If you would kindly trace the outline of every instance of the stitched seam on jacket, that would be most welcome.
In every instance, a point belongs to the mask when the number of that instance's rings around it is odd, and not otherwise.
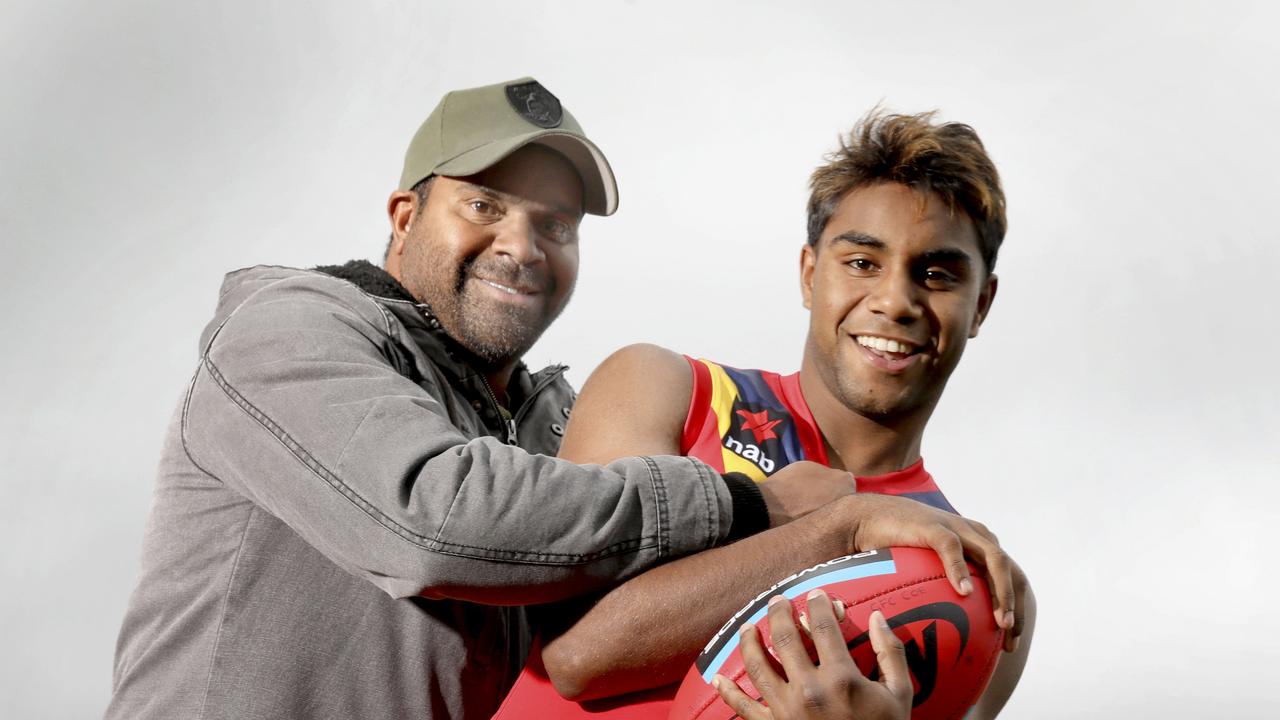
[[[459,483],[449,507],[433,539],[437,542],[441,542],[442,536],[454,509],[457,505],[469,478],[468,475]]]
[[[249,512],[246,516],[232,566],[223,595],[217,628],[213,645],[209,658],[209,670],[198,719],[204,718],[208,703],[212,680],[216,665],[216,660],[226,616],[229,599],[238,569],[239,562],[243,555],[243,548],[248,529],[254,514],[258,509],[257,505],[250,504]]]
[[[644,457],[645,462],[649,469],[655,496],[657,523],[657,546],[659,557],[666,557],[670,554],[667,509],[668,498],[663,478],[660,469],[657,464],[652,458]]]
[[[713,547],[718,539],[718,535],[712,521],[713,507],[718,517],[718,506],[717,501],[710,490],[711,480],[702,464],[689,460],[695,469],[703,494],[706,505],[706,512],[704,516],[706,531],[706,537],[703,547],[708,548]]]
[[[210,376],[227,397],[266,430],[297,459],[316,476],[377,522],[404,540],[429,551],[458,556],[532,564],[573,564],[587,562],[662,545],[662,534],[657,538],[641,537],[622,541],[588,554],[521,551],[435,540],[415,533],[386,516],[317,460],[277,424],[230,385],[207,354],[203,362]],[[482,551],[486,555],[466,551]]]

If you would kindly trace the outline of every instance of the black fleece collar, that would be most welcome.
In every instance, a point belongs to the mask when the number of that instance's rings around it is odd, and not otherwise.
[[[464,381],[477,382],[487,389],[477,368],[483,365],[472,353],[450,336],[433,313],[429,305],[417,299],[398,281],[385,270],[365,260],[352,260],[340,265],[316,266],[314,270],[352,283],[370,295],[411,303],[426,322],[429,335],[444,352],[449,362],[440,362],[445,358],[435,357],[438,363],[450,369],[455,377]],[[545,369],[532,378],[524,362],[519,362],[509,384],[508,394],[513,405],[518,406],[537,379],[547,373],[560,374],[566,367],[557,365]]]
[[[369,294],[420,304],[393,276],[384,269],[376,266],[365,260],[352,260],[340,265],[316,266],[315,270],[353,283]]]

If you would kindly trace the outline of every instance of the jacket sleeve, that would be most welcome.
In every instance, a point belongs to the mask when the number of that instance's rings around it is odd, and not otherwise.
[[[284,522],[338,565],[395,596],[449,597],[499,604],[526,604],[556,600],[611,585],[660,561],[716,545],[729,534],[732,501],[722,479],[708,466],[687,457],[626,458],[602,468],[527,453],[492,438],[468,439],[450,422],[439,397],[399,372],[393,363],[393,323],[382,308],[343,282],[308,276],[279,281],[250,296],[211,334],[188,392],[182,418],[183,443],[193,463]]]

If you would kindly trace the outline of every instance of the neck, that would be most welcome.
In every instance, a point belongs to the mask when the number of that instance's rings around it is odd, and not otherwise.
[[[920,459],[923,432],[933,407],[896,417],[868,417],[849,408],[833,394],[805,358],[800,373],[800,386],[826,447],[831,466],[864,477],[880,475],[906,468]]]
[[[506,365],[499,369],[484,371],[482,375],[495,395],[499,404],[511,410],[508,392],[508,386],[516,366],[515,362]]]

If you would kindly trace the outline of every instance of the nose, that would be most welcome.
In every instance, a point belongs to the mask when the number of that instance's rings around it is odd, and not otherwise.
[[[520,266],[534,265],[545,260],[545,253],[539,244],[537,231],[530,219],[520,214],[506,217],[500,224],[492,245],[494,252],[507,257]]]
[[[875,286],[869,298],[869,307],[871,311],[901,325],[909,325],[923,317],[923,308],[917,294],[918,288],[908,271],[884,272]]]

